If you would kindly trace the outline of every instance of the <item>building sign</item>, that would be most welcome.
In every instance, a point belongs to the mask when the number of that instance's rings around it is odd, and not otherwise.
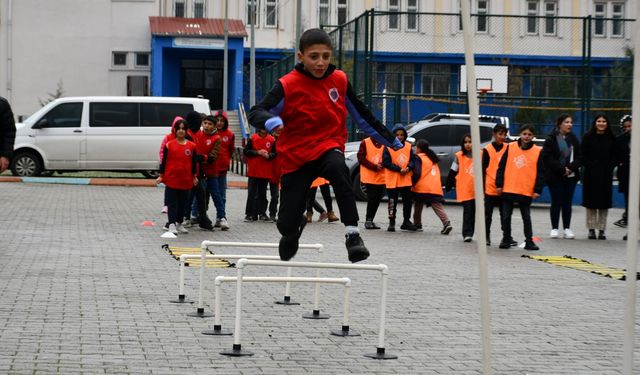
[[[199,48],[220,49],[224,49],[224,40],[219,39],[201,38],[195,38],[175,37],[173,43],[174,47],[187,48]]]

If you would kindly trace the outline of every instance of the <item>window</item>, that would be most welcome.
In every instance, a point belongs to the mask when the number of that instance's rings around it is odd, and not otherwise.
[[[488,19],[487,15],[489,11],[489,0],[477,0],[477,20],[476,31],[479,33],[486,33],[488,30]]]
[[[185,4],[185,0],[174,0],[174,16],[177,17],[185,17],[185,8],[186,8]]]
[[[595,36],[606,36],[605,27],[606,23],[604,19],[606,16],[606,3],[600,2],[594,4],[595,21],[594,22],[593,32]]]
[[[539,5],[538,0],[533,1],[527,1],[527,9],[526,30],[527,34],[534,35],[538,35],[538,9]]]
[[[135,55],[135,63],[136,67],[148,67],[149,65],[149,56],[150,56],[148,52],[137,52]]]
[[[80,128],[83,104],[81,103],[63,103],[55,107],[48,112],[39,120],[38,124],[42,125],[43,128]],[[41,122],[46,119],[46,122]]]
[[[619,37],[624,36],[624,21],[621,20],[624,19],[624,3],[613,3],[612,6],[612,36]]]
[[[115,67],[120,67],[127,66],[127,52],[113,52],[112,55],[112,65]]]
[[[422,68],[421,85],[423,94],[434,95],[440,94],[445,95],[450,94],[450,69],[448,65],[442,64],[424,64]]]
[[[319,17],[319,25],[329,25],[330,23],[330,15],[329,0],[319,0],[319,7],[318,11]]]
[[[191,104],[158,103],[140,103],[140,122],[142,127],[166,127],[168,123],[170,125],[177,114],[184,114],[194,110],[193,105]]]
[[[278,25],[278,0],[266,0],[265,27],[277,27]]]
[[[194,0],[193,9],[193,17],[196,18],[205,18],[205,4],[204,0]]]
[[[428,140],[430,147],[451,146],[452,141],[450,141],[449,133],[450,127],[447,125],[437,125],[426,128],[417,132],[412,136],[417,140],[422,139]]]
[[[544,30],[544,35],[556,35],[556,22],[557,10],[557,6],[556,2],[552,1],[546,1],[544,4],[545,9]]]
[[[149,78],[146,76],[127,76],[127,96],[149,96],[149,84],[148,86]]]
[[[90,116],[89,125],[91,127],[139,127],[138,116],[138,103],[110,103],[91,103],[89,107],[89,112]]]
[[[390,14],[388,18],[389,25],[389,30],[399,30],[400,26],[399,21],[399,15],[397,14]],[[399,12],[400,10],[400,6],[399,1],[401,0],[388,0],[388,11],[391,12]]]
[[[341,25],[347,22],[348,20],[348,7],[347,0],[337,0],[337,25]]]
[[[418,31],[418,17],[416,13],[418,12],[418,4],[417,0],[407,0],[407,31]]]
[[[255,26],[258,27],[260,23],[259,20],[259,7],[260,3],[259,0],[247,0],[247,10],[246,25],[249,26],[252,24],[252,21],[255,17]],[[252,5],[256,7],[252,11]]]
[[[414,94],[414,64],[387,64],[386,69],[386,89],[390,92],[397,93]]]

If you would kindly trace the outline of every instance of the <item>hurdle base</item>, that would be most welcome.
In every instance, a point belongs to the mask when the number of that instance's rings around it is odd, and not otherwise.
[[[178,299],[173,300],[169,300],[169,302],[174,303],[187,303],[191,304],[195,302],[192,300],[187,300],[183,294],[178,296]]]
[[[213,330],[207,330],[200,332],[204,335],[230,335],[234,334],[232,332],[227,330],[223,330],[221,326],[219,325],[214,325],[214,326]]]
[[[253,352],[242,350],[240,344],[233,344],[233,348],[230,350],[228,350],[220,352],[221,355],[231,356],[235,357],[246,356],[253,356],[254,354]]]
[[[349,326],[341,326],[343,327],[339,330],[333,330],[331,331],[331,335],[344,337],[351,336],[361,336],[361,334],[357,332],[349,330]]]
[[[194,313],[190,313],[186,314],[187,316],[192,317],[197,317],[204,318],[213,317],[214,315],[213,313],[209,313],[204,311],[204,308],[197,308],[196,312]]]
[[[275,301],[275,304],[286,305],[300,305],[300,303],[293,301],[292,301],[290,296],[284,296],[283,300],[281,300]]]
[[[398,359],[398,356],[393,354],[389,354],[385,352],[385,348],[382,348],[378,347],[376,353],[372,353],[364,354],[365,357],[368,357],[374,359],[388,360],[389,359]]]
[[[321,314],[319,310],[313,310],[311,314],[303,314],[302,317],[306,319],[329,319],[330,317],[330,315],[326,314]]]

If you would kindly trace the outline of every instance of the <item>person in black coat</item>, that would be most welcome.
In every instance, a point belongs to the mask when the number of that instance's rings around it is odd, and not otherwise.
[[[605,233],[608,210],[612,205],[612,191],[613,169],[616,161],[615,148],[615,138],[608,119],[604,114],[597,114],[594,119],[590,130],[584,134],[581,146],[582,150],[583,180],[583,205],[587,210],[586,223],[589,232],[588,239],[606,239]],[[598,229],[598,236],[596,237],[595,229]]]
[[[0,97],[0,173],[1,173],[8,169],[10,164],[10,160],[12,156],[14,146],[16,130],[14,116],[10,105],[5,98]]]
[[[613,224],[623,228],[627,226],[628,193],[630,161],[630,146],[631,138],[632,118],[630,115],[626,115],[621,118],[620,123],[623,132],[616,138],[616,153],[617,165],[618,191],[623,194],[624,198],[625,210],[620,220],[615,222]]]
[[[550,191],[551,199],[550,215],[552,228],[550,238],[559,238],[559,220],[561,211],[564,230],[564,238],[572,239],[576,237],[570,229],[572,210],[572,202],[576,184],[579,178],[579,169],[581,165],[581,150],[578,138],[572,132],[572,117],[567,114],[561,114],[556,121],[556,127],[545,139],[541,153],[545,181]]]

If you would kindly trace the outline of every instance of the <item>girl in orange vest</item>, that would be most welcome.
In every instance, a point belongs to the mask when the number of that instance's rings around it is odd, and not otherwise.
[[[366,137],[360,144],[357,156],[360,166],[360,180],[366,187],[367,203],[366,214],[365,229],[381,229],[374,221],[374,219],[385,191],[385,170],[382,164],[382,156],[384,148],[381,144],[371,137]]]
[[[475,206],[474,183],[472,153],[472,143],[470,134],[465,134],[461,141],[461,150],[455,153],[455,157],[448,175],[446,186],[448,192],[455,184],[456,196],[457,201],[462,203],[463,208],[463,217],[462,234],[464,242],[471,242],[474,233],[475,223]]]
[[[502,249],[507,249],[512,246],[513,239],[511,233],[511,220],[514,204],[518,203],[523,221],[526,250],[539,250],[538,246],[532,241],[532,226],[530,212],[531,201],[539,197],[543,186],[543,177],[541,171],[542,160],[540,156],[541,148],[533,143],[535,129],[532,125],[524,124],[519,131],[520,138],[515,142],[509,144],[500,161],[496,177],[497,193],[502,195],[502,204],[503,218],[502,222],[503,238],[499,246]]]
[[[410,221],[412,205],[411,194],[411,172],[413,169],[413,162],[411,144],[406,141],[407,133],[403,125],[399,124],[392,129],[394,133],[403,146],[396,150],[385,146],[383,153],[382,163],[385,168],[385,181],[389,199],[388,203],[389,221],[388,231],[394,232],[398,197],[401,196],[403,201],[403,222],[400,229],[407,231],[416,231],[417,229],[414,224]]]
[[[416,142],[416,154],[414,158],[414,168],[412,178],[413,185],[412,189],[414,204],[414,223],[419,231],[422,231],[421,217],[423,205],[431,206],[434,212],[440,219],[443,225],[441,234],[447,235],[451,232],[452,227],[443,206],[444,202],[440,171],[438,166],[439,158],[429,147],[428,143],[425,139],[421,139]]]

